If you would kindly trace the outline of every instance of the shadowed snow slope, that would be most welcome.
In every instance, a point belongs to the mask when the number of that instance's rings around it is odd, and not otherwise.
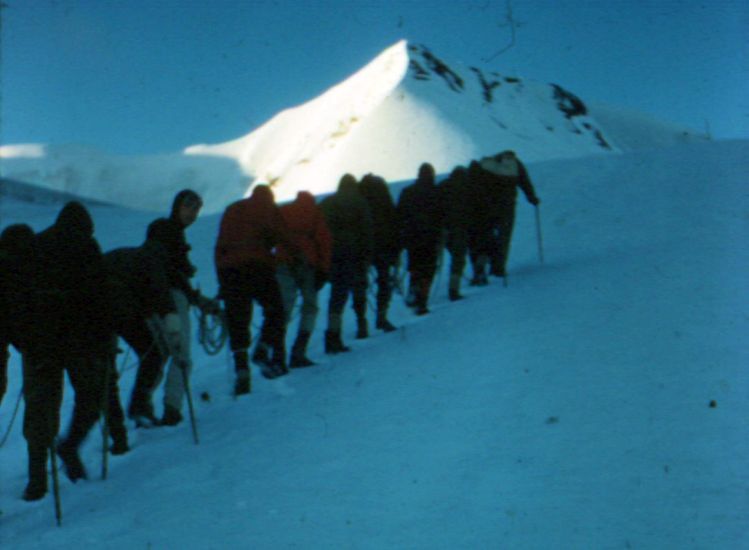
[[[542,202],[545,264],[538,263],[533,208],[520,201],[507,288],[496,281],[482,289],[466,288],[467,300],[448,303],[445,266],[435,285],[429,316],[415,318],[395,296],[391,317],[401,330],[385,335],[378,331],[365,341],[354,340],[353,313],[345,312],[344,339],[354,350],[332,358],[322,354],[323,313],[309,351],[319,365],[271,382],[256,376],[252,395],[235,400],[228,396],[232,378],[228,355],[207,356],[195,342],[193,386],[201,444],[193,445],[189,426],[131,431],[132,453],[110,459],[108,481],[99,481],[101,438],[93,432],[82,452],[92,480],[74,485],[62,477],[63,528],[55,528],[52,498],[28,505],[19,499],[25,483],[25,450],[19,420],[0,454],[0,536],[6,548],[254,548],[452,549],[501,548],[748,548],[749,498],[747,418],[749,411],[747,284],[749,256],[746,179],[749,172],[749,142],[719,142],[652,151],[528,164]],[[94,205],[95,231],[105,250],[138,243],[152,214]],[[208,295],[217,289],[210,257],[219,218],[203,215],[188,232],[200,285]],[[8,201],[0,205],[3,221],[28,221],[38,230],[52,222],[59,207]],[[9,391],[0,411],[0,429],[6,431],[20,386],[20,358],[11,357]],[[121,394],[126,398],[134,382],[133,354],[122,358]],[[68,387],[62,418],[69,418],[72,393]]]
[[[179,189],[189,186],[204,195],[206,212],[220,210],[228,203],[241,197],[257,182],[271,183],[279,200],[292,199],[301,188],[318,193],[334,190],[341,175],[349,171],[358,177],[372,171],[391,181],[413,178],[421,162],[431,162],[439,172],[446,172],[458,164],[467,164],[471,159],[513,148],[528,162],[615,152],[628,149],[609,137],[608,127],[598,125],[580,99],[558,85],[528,81],[486,69],[454,63],[448,65],[423,46],[400,42],[390,47],[349,78],[303,105],[285,110],[248,135],[222,144],[189,146],[184,152],[150,156],[116,157],[83,146],[56,145],[11,145],[0,148],[0,172],[5,177],[97,199],[106,197],[124,206],[162,211]],[[686,132],[650,121],[626,116],[625,144],[636,143],[639,148],[672,143]],[[622,136],[623,132],[612,127],[612,135]],[[612,125],[622,121],[611,117]]]

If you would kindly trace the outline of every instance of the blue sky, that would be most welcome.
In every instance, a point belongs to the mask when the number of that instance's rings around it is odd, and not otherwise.
[[[749,138],[749,2],[744,0],[684,1],[651,1],[513,0],[513,17],[518,23],[514,47],[495,57],[512,39],[506,20],[507,2],[487,0],[463,1],[305,1],[85,0],[6,0],[2,15],[2,142],[84,143],[117,153],[151,153],[176,151],[190,144],[221,142],[244,135],[283,109],[309,100],[357,70],[385,48],[402,38],[429,46],[439,57],[480,65],[503,73],[561,84],[588,102],[600,101],[645,112],[704,131],[707,125],[715,138]]]

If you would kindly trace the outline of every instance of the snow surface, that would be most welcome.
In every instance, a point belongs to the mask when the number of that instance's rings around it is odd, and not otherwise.
[[[346,310],[344,338],[354,351],[330,358],[321,352],[327,290],[310,353],[321,365],[269,382],[256,375],[253,395],[234,400],[229,395],[233,374],[227,354],[209,357],[195,344],[193,385],[201,443],[193,444],[188,423],[175,428],[130,431],[133,452],[110,460],[108,481],[99,481],[101,438],[92,432],[82,454],[92,479],[74,485],[62,476],[63,527],[55,527],[52,498],[31,504],[19,500],[26,480],[26,458],[19,417],[0,455],[0,544],[4,548],[332,548],[377,549],[575,548],[724,549],[749,548],[749,441],[746,424],[749,407],[747,313],[749,141],[684,145],[662,150],[533,163],[528,166],[540,197],[545,262],[538,263],[534,210],[520,199],[507,289],[496,280],[483,289],[465,287],[466,301],[448,303],[444,266],[435,284],[430,315],[416,319],[396,294],[391,314],[400,331],[354,341],[354,315]],[[100,205],[91,207],[102,248],[139,244],[154,213]],[[210,257],[219,215],[203,215],[188,231],[201,287],[209,295],[217,289]],[[53,221],[60,205],[23,202],[11,197],[0,202],[2,225],[22,220],[41,230]],[[20,359],[14,354],[10,366],[10,387],[0,411],[0,436],[6,431],[20,386]],[[121,396],[127,399],[135,375],[133,354],[122,358]],[[67,388],[62,421],[69,419],[72,392]],[[208,391],[210,402],[197,398]]]
[[[614,153],[628,148],[647,149],[703,138],[686,130],[629,115],[616,117],[616,108],[606,110],[613,124],[601,126],[584,108],[575,110],[577,98],[554,86],[444,60],[424,46],[398,41],[350,77],[308,102],[281,112],[259,128],[233,141],[211,145],[199,144],[169,155],[117,156],[85,146],[54,144],[15,144],[0,147],[0,176],[138,209],[159,210],[177,191],[188,186],[204,196],[206,212],[217,212],[259,183],[272,184],[277,200],[290,200],[302,189],[320,193],[334,191],[342,174],[349,172],[358,177],[372,171],[391,181],[414,178],[421,162],[431,162],[439,172],[447,172],[456,165],[506,149],[515,149],[526,162]],[[626,121],[630,125],[625,134],[617,131]],[[638,139],[634,142],[618,139],[635,134]],[[615,137],[609,137],[609,125]]]

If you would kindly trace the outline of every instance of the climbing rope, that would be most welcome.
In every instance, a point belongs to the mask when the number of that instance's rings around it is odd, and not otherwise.
[[[218,354],[224,346],[228,338],[228,332],[226,326],[225,312],[221,310],[217,313],[210,312],[210,313],[198,308],[198,341],[208,355],[212,356]]]

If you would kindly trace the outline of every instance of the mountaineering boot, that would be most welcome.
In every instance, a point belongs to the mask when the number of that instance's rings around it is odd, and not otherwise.
[[[313,366],[316,364],[306,356],[306,350],[311,334],[309,331],[300,330],[293,345],[290,358],[289,367],[292,368],[300,368]]]
[[[130,449],[127,440],[119,439],[115,439],[114,442],[110,448],[110,453],[116,456],[126,454]]]
[[[488,286],[488,278],[485,273],[481,273],[476,275],[471,279],[470,284],[472,286]]]
[[[161,425],[168,426],[175,426],[179,424],[183,419],[181,412],[176,408],[170,405],[165,405],[164,412],[163,416],[161,420]]]
[[[422,292],[418,295],[414,310],[417,315],[421,316],[429,313],[427,306],[427,295]]]
[[[47,453],[47,448],[35,446],[36,447],[28,446],[29,462],[28,466],[29,480],[23,494],[23,500],[31,502],[43,498],[47,492],[47,471],[46,467]]]
[[[270,365],[270,347],[264,342],[260,341],[257,345],[252,357],[252,361],[257,364],[261,366],[266,365]]]
[[[363,315],[357,315],[357,328],[356,339],[365,339],[369,337],[368,328],[367,318]]]
[[[149,428],[159,426],[159,422],[154,413],[153,406],[148,396],[138,391],[133,393],[127,414],[130,419],[134,421],[137,427]]]
[[[271,364],[262,366],[261,369],[261,373],[265,379],[274,379],[287,374],[289,371],[285,364],[282,364],[274,360]]]
[[[289,371],[285,364],[285,350],[281,349],[274,349],[272,358],[271,355],[271,347],[266,343],[261,341],[258,344],[252,357],[252,361],[261,367],[261,373],[265,378],[272,379],[285,374]]]
[[[485,255],[479,255],[475,262],[473,267],[474,271],[474,275],[470,283],[471,286],[484,286],[488,285],[488,277],[486,273],[487,264],[489,263],[489,258]]]
[[[431,287],[432,277],[424,277],[419,279],[417,288],[416,289],[416,301],[414,310],[416,314],[420,316],[429,313],[427,306]]]
[[[317,364],[307,357],[303,355],[295,358],[293,355],[290,359],[289,368],[302,368],[314,366]]]
[[[248,394],[251,392],[251,377],[249,367],[248,353],[246,349],[244,350],[238,350],[233,352],[235,365],[236,379],[235,378],[234,395],[236,396]]]
[[[289,370],[286,365],[285,358],[285,350],[284,346],[279,346],[273,350],[273,355],[267,364],[261,365],[261,374],[267,379],[274,379],[284,375],[288,374]]]
[[[376,324],[376,328],[382,330],[387,333],[397,330],[397,328],[387,319],[387,315],[385,310],[379,310],[377,315]]]
[[[350,348],[344,345],[342,341],[340,331],[335,331],[329,330],[325,332],[325,340],[324,345],[326,354],[334,354],[342,352],[346,352],[350,351]]]
[[[464,298],[459,292],[462,275],[457,273],[450,274],[449,289],[448,296],[450,301],[456,301],[460,300]]]
[[[240,370],[236,372],[236,376],[234,388],[234,396],[237,396],[249,394],[251,391],[251,379],[249,370]]]
[[[490,270],[490,275],[497,277],[506,277],[506,271],[504,267],[500,266],[492,265],[491,269]]]
[[[87,479],[87,474],[84,466],[80,459],[77,448],[64,441],[57,446],[56,451],[58,455],[63,462],[67,477],[75,484],[80,479]]]
[[[121,455],[126,453],[130,450],[127,437],[127,432],[123,425],[120,427],[110,429],[110,435],[113,441],[110,451],[111,455]]]

